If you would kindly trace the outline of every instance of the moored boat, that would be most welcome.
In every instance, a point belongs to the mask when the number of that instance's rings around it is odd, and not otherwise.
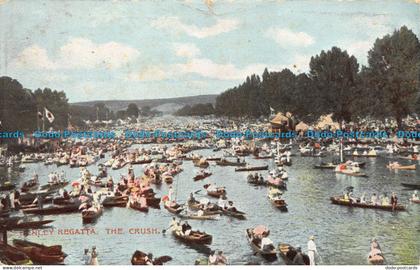
[[[253,236],[253,230],[254,229],[250,228],[246,230],[246,236],[249,243],[254,252],[260,255],[265,258],[271,258],[269,259],[275,258],[277,257],[275,248],[274,247],[270,250],[264,250],[261,246],[261,240],[255,239]]]
[[[268,165],[264,166],[247,166],[235,168],[236,173],[237,172],[248,171],[253,171],[266,170],[268,169]]]
[[[13,243],[15,247],[25,253],[34,263],[41,264],[49,265],[54,264],[63,264],[64,260],[67,255],[63,252],[61,245],[47,246],[27,241],[15,239]]]
[[[279,253],[281,257],[282,257],[286,265],[293,265],[297,264],[294,262],[295,255],[297,254],[296,248],[288,244],[284,243],[280,243],[278,247]],[[302,252],[302,256],[304,264],[305,265],[310,265],[309,256],[303,253]]]
[[[188,244],[192,244],[209,245],[212,243],[212,236],[204,232],[196,231],[191,231],[189,235],[184,235],[181,231],[177,230],[173,230],[172,233],[173,234],[175,238],[179,239],[179,240]]]
[[[403,205],[397,205],[394,210],[392,206],[393,205],[385,205],[371,204],[367,203],[353,202],[349,200],[345,200],[343,197],[339,197],[338,196],[334,197],[329,198],[333,204],[334,204],[351,207],[366,208],[382,210],[391,211],[405,211],[406,209],[407,208]]]

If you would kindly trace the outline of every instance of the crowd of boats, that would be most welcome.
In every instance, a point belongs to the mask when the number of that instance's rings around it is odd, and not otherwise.
[[[64,140],[56,152],[8,155],[2,158],[1,166],[22,170],[22,165],[30,163],[43,163],[46,169],[52,164],[57,164],[57,171],[50,170],[47,183],[42,186],[38,174],[20,184],[6,180],[1,183],[0,228],[3,232],[0,257],[0,261],[6,264],[38,263],[43,264],[62,264],[67,256],[58,245],[50,246],[17,239],[12,240],[13,246],[7,240],[7,231],[29,228],[40,228],[55,221],[36,218],[45,215],[78,214],[84,223],[97,223],[107,207],[126,207],[146,214],[150,208],[158,209],[162,207],[174,216],[169,228],[174,238],[189,245],[211,245],[213,236],[190,226],[187,220],[217,220],[225,216],[241,220],[246,219],[247,212],[238,209],[226,188],[215,184],[210,180],[213,166],[225,167],[239,173],[244,172],[244,182],[254,186],[267,187],[267,200],[282,213],[288,211],[288,205],[283,196],[287,189],[287,181],[297,181],[289,178],[289,173],[293,168],[293,156],[316,157],[332,156],[333,160],[314,164],[314,169],[332,169],[335,173],[355,177],[370,177],[362,170],[367,165],[354,157],[374,158],[380,156],[390,158],[389,170],[416,170],[416,164],[401,164],[394,160],[417,160],[418,146],[414,145],[368,142],[341,142],[336,140],[322,141],[307,140],[297,141],[249,141],[237,139],[219,140],[208,138],[197,141],[187,140],[178,140],[161,143],[157,141],[116,139],[84,140],[80,141]],[[308,254],[303,253],[301,248],[282,242],[276,246],[268,237],[270,232],[266,226],[256,224],[254,228],[247,229],[244,233],[254,253],[270,260],[279,256],[288,264],[315,264],[314,237],[308,240]],[[351,187],[340,194],[331,194],[331,203],[336,205],[394,211],[404,211],[408,207],[399,201],[395,193],[389,198],[385,195],[380,198],[374,194],[369,201],[365,195],[356,198]],[[203,189],[191,192],[184,204],[176,195],[175,175],[182,175],[184,162],[191,162],[198,171],[190,181],[203,181]],[[171,261],[171,256],[154,257],[146,251],[135,250],[132,257],[131,264],[162,264]],[[228,254],[212,251],[208,258],[197,258],[196,264],[226,264]],[[59,166],[80,167],[80,178],[68,180]],[[378,245],[368,254],[368,261],[375,264],[384,262]],[[168,194],[158,194],[153,187],[168,184]],[[117,179],[111,178],[108,170],[122,170],[126,171]],[[214,154],[210,156],[199,155],[195,150],[212,149]],[[420,183],[403,183],[406,188],[416,189],[420,187]],[[411,203],[420,203],[416,190],[411,195]],[[253,165],[252,160],[267,160],[267,165]],[[142,166],[144,172],[135,176],[134,166]],[[92,171],[88,166],[96,164],[97,172]],[[196,198],[201,191],[207,195]],[[150,148],[143,147],[147,144],[154,143]]]

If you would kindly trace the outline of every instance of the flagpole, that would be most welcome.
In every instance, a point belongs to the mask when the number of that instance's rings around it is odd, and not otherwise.
[[[42,123],[43,127],[42,130],[45,131],[45,121],[46,113],[44,108],[43,112]]]

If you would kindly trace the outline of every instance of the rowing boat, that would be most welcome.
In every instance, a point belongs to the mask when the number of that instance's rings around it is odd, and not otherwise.
[[[172,233],[173,234],[175,238],[179,239],[179,240],[188,244],[192,244],[209,245],[212,243],[212,236],[204,232],[196,231],[191,231],[189,235],[185,235],[179,230],[173,230]]]
[[[199,215],[196,213],[192,214],[180,214],[179,216],[184,219],[202,220],[215,220],[219,218],[220,216],[220,214],[200,215]]]
[[[350,176],[359,177],[368,177],[367,174],[359,172],[354,172],[350,170],[339,170],[341,171],[336,171],[337,174],[341,174]]]
[[[247,166],[235,168],[236,173],[237,172],[248,171],[253,171],[266,170],[268,169],[268,165],[264,166]]]
[[[1,185],[0,186],[0,191],[8,191],[12,190],[16,188],[16,185],[11,183],[12,182],[7,182]]]
[[[29,257],[24,253],[18,249],[12,246],[0,242],[0,258],[8,264],[11,265],[32,265],[33,263]]]
[[[252,228],[250,228],[246,230],[246,236],[249,243],[254,252],[260,255],[265,258],[276,258],[276,251],[274,247],[273,248],[272,250],[264,250],[262,249],[260,244],[252,237]]]
[[[365,208],[376,209],[380,210],[393,211],[393,209],[392,205],[380,205],[365,203],[356,202],[352,202],[349,200],[345,200],[341,197],[335,196],[337,197],[331,197],[330,199],[333,204],[334,204],[351,207]],[[403,205],[397,205],[394,210],[397,211],[405,211],[406,207]]]
[[[284,243],[280,243],[278,247],[279,253],[280,255],[283,259],[286,265],[293,265],[297,264],[293,262],[296,254],[298,254],[297,253],[296,249],[292,246],[288,244]],[[303,257],[303,261],[305,265],[310,265],[309,256],[303,253],[302,252]]]
[[[221,214],[223,211],[217,205],[213,205],[212,208],[213,209],[206,208],[208,209],[204,210],[203,209],[205,206],[202,204],[196,201],[194,202],[190,200],[188,200],[188,207],[192,210],[200,210],[204,211],[205,216],[206,215],[217,214]]]
[[[62,214],[67,213],[73,213],[78,212],[80,204],[76,202],[76,204],[67,205],[63,206],[52,206],[45,208],[36,208],[22,209],[23,213],[28,214],[48,215]]]
[[[400,184],[406,188],[415,189],[420,189],[420,184],[403,183],[402,183]]]
[[[12,226],[12,229],[32,229],[39,228],[45,225],[53,222],[55,220],[43,220],[39,221],[32,221],[24,222],[26,221],[18,222]]]
[[[92,223],[96,221],[102,214],[103,210],[102,211],[102,207],[99,208],[95,210],[97,211],[93,210],[86,210],[82,211],[82,220],[84,224],[88,223]]]
[[[212,173],[208,172],[204,172],[206,173],[198,174],[196,176],[195,175],[193,179],[195,180],[193,181],[196,181],[204,179],[212,175]]]
[[[246,162],[233,162],[226,160],[219,160],[221,161],[216,161],[216,164],[220,166],[245,166],[246,164]]]
[[[147,213],[149,210],[147,206],[142,206],[138,203],[136,202],[131,202],[130,204],[129,202],[129,207],[136,210]]]
[[[178,215],[176,214],[178,214],[182,212],[183,210],[183,208],[179,205],[177,204],[178,207],[172,207],[166,204],[164,204],[164,208],[168,210],[170,213]]]
[[[233,211],[233,210],[226,209],[222,209],[222,213],[227,216],[230,216],[236,218],[240,220],[245,220],[246,218],[246,213],[243,212],[238,210]]]
[[[335,169],[337,165],[338,164],[330,163],[332,162],[328,163],[323,163],[322,161],[322,163],[315,165],[314,166],[315,169]]]
[[[67,255],[64,252],[63,254],[61,245],[50,246],[46,246],[28,241],[15,239],[13,243],[16,248],[26,254],[34,263],[46,265],[57,264],[63,264],[64,260]]]
[[[287,206],[287,204],[284,199],[278,198],[280,197],[273,196],[269,194],[268,196],[271,203],[277,208],[283,212],[287,212],[288,211]]]
[[[411,202],[416,204],[420,204],[420,199],[414,199],[410,198],[410,200]]]
[[[173,259],[169,256],[164,256],[158,257],[154,259],[148,258],[152,261],[148,261],[146,257],[148,256],[147,254],[141,251],[137,250],[136,250],[132,256],[131,260],[131,264],[134,265],[162,265],[167,262],[172,260]]]
[[[393,164],[385,166],[389,169],[400,170],[416,170],[416,165],[414,165],[416,164],[403,166],[399,165],[394,165]]]

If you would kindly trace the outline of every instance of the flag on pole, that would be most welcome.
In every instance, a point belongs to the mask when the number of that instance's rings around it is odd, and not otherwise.
[[[46,117],[51,124],[53,122],[55,118],[53,114],[46,108],[43,109],[45,109],[45,113]]]
[[[42,120],[43,120],[43,115],[39,110],[37,113],[39,119]]]

